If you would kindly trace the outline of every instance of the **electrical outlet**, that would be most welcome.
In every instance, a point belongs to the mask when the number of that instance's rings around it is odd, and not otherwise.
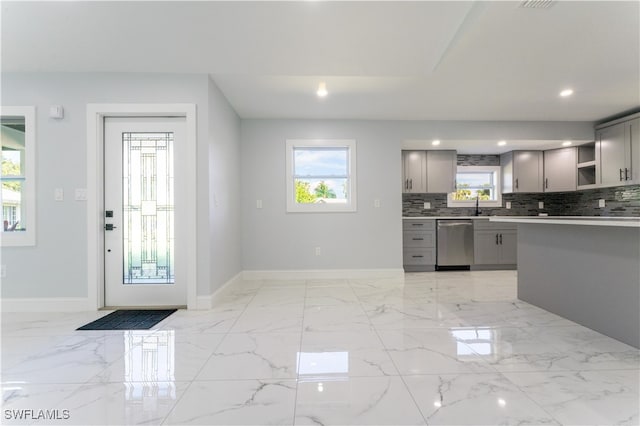
[[[380,208],[380,201],[379,199],[375,199],[374,202],[374,208]]]
[[[505,205],[506,209],[511,209],[512,207],[512,203],[509,201],[507,201]]]
[[[262,209],[263,207],[263,205],[262,200],[258,199],[257,201],[256,199],[256,208],[258,209]]]
[[[55,188],[54,193],[54,200],[57,201],[63,201],[64,199],[64,192],[63,188]]]
[[[316,256],[320,256],[321,254],[321,247],[316,247],[315,250],[315,254]]]
[[[538,204],[538,208],[540,209],[544,209],[544,202],[540,201]]]
[[[427,209],[431,209],[431,203],[429,202],[424,202],[424,207],[422,208]]]
[[[599,199],[598,202],[598,207],[600,208],[604,208],[606,206],[605,201],[604,199]]]

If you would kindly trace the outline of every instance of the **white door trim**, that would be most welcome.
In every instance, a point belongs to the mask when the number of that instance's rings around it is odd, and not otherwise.
[[[197,209],[196,150],[197,143],[196,104],[87,104],[87,261],[88,301],[97,309],[104,307],[104,280],[103,203],[104,117],[169,116],[184,116],[186,121],[187,171],[186,182],[188,213],[186,242],[187,246],[187,309],[196,309],[197,305],[196,293],[197,289],[196,273],[197,263],[197,231],[196,227]]]

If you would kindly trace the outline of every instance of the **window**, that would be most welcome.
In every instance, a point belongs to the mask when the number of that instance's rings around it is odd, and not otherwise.
[[[351,212],[356,211],[356,143],[352,140],[290,140],[286,142],[287,190],[287,212]]]
[[[2,114],[0,118],[2,171],[0,180],[2,184],[0,200],[2,207],[2,246],[18,246],[35,245],[35,129],[35,107],[2,107]]]
[[[486,207],[501,207],[500,176],[500,166],[458,166],[456,177],[456,191],[447,195],[447,207],[468,207],[475,206],[476,201],[479,199],[479,205]]]

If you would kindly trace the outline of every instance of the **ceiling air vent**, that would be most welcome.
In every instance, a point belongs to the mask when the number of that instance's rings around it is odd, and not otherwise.
[[[554,1],[552,0],[525,0],[520,4],[520,8],[535,9],[545,9],[549,8],[553,5]]]

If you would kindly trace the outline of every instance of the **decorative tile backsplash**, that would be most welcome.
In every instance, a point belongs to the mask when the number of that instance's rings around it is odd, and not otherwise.
[[[487,155],[483,154],[479,155],[473,155],[457,154],[457,166],[500,166],[500,155]]]
[[[504,216],[512,215],[516,216],[537,215],[541,213],[547,213],[551,216],[635,216],[640,217],[640,185],[625,186],[568,192],[548,193],[525,193],[503,194],[502,200],[504,206],[507,201],[511,201],[511,209],[485,207],[481,209],[481,216],[499,215]],[[447,208],[447,194],[403,194],[403,216],[473,216],[476,208]],[[605,199],[605,208],[599,208],[597,202],[601,199]],[[431,202],[431,209],[424,209],[424,202]],[[539,210],[538,205],[540,201],[544,202],[544,208]]]

